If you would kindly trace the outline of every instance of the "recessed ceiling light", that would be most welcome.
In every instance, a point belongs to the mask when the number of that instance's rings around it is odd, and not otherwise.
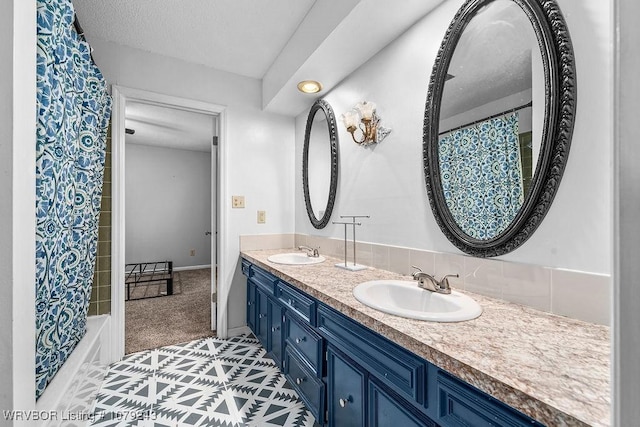
[[[306,80],[299,82],[297,86],[298,90],[304,93],[316,93],[322,90],[322,86],[320,82],[313,80]]]

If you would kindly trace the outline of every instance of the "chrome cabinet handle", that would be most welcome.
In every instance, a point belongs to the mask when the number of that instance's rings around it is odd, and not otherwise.
[[[248,301],[247,304],[249,306],[253,305],[252,304],[252,301]]]
[[[279,330],[279,327],[272,327],[272,332],[275,332]]]
[[[266,314],[259,314],[259,318],[261,319],[266,317]]]
[[[303,338],[296,338],[295,341],[298,345],[299,344],[303,342],[306,341],[306,337],[301,337]]]
[[[296,378],[296,384],[300,385],[304,382],[305,378]]]
[[[340,398],[339,401],[339,403],[340,407],[345,408],[347,404],[350,400],[350,398],[344,399]]]

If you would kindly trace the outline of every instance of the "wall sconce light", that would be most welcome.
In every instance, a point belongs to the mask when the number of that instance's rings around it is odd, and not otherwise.
[[[376,113],[376,104],[372,102],[364,101],[358,103],[349,111],[341,115],[340,118],[355,142],[360,145],[366,146],[380,142],[391,132],[391,129],[383,127],[379,123],[381,119]],[[362,132],[362,136],[360,140],[356,139],[355,133],[358,128]]]

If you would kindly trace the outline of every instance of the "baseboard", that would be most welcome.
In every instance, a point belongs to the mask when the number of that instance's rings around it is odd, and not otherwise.
[[[173,271],[182,271],[193,270],[202,269],[211,268],[211,264],[207,264],[209,265],[199,265],[191,266],[175,267],[174,266]]]
[[[243,327],[232,328],[228,329],[227,334],[228,337],[230,337],[242,335],[247,335],[251,333],[251,329],[247,326],[241,326]]]

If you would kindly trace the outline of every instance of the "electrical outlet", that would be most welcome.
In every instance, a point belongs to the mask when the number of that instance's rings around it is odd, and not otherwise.
[[[266,211],[260,210],[258,211],[257,212],[257,223],[260,224],[264,224],[266,221]]]
[[[195,249],[191,249],[190,252],[190,256],[194,256],[196,255],[196,251]]]
[[[245,207],[245,203],[244,196],[232,196],[232,208],[243,208]]]

